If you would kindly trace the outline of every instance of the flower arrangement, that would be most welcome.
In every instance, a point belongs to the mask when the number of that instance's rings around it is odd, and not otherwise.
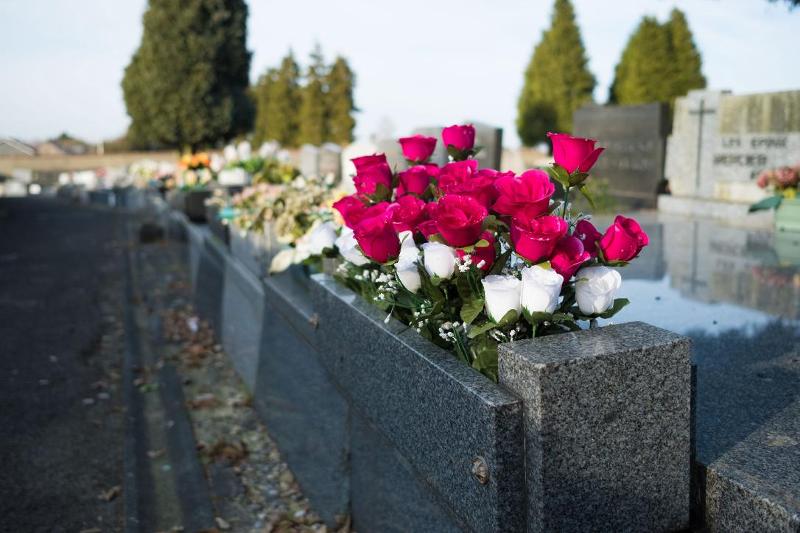
[[[408,325],[435,344],[448,349],[467,364],[496,381],[498,343],[580,329],[582,322],[593,325],[598,318],[610,318],[629,302],[615,298],[622,282],[618,269],[637,257],[649,239],[635,220],[621,216],[602,234],[584,214],[570,212],[570,195],[575,190],[588,196],[586,184],[589,172],[603,151],[594,140],[578,138],[565,134],[551,134],[555,163],[547,169],[532,169],[518,175],[477,166],[474,128],[470,124],[446,127],[441,134],[451,160],[441,168],[428,162],[438,139],[418,135],[398,140],[410,168],[394,174],[382,153],[354,158],[356,192],[333,203],[343,227],[339,230],[332,224],[319,224],[313,249],[323,255],[338,254],[343,260],[335,274],[338,280],[388,313]],[[561,186],[560,198],[554,199],[557,183]]]
[[[251,182],[255,184],[261,183],[284,184],[290,183],[301,173],[294,167],[280,159],[277,143],[264,143],[257,154],[253,154],[251,144],[247,141],[241,141],[235,146],[230,144],[224,148],[222,157],[218,158],[215,162],[218,168],[220,183],[239,185]]]
[[[216,174],[211,167],[211,160],[206,151],[192,154],[188,153],[183,155],[178,164],[178,170],[174,178],[175,186],[182,190],[200,190],[208,188],[209,185],[216,180]]]
[[[770,191],[774,194],[750,206],[749,210],[750,212],[769,209],[778,208],[785,199],[793,199],[797,197],[800,184],[800,163],[799,165],[782,167],[775,169],[770,169],[762,171],[759,175],[756,182],[759,187]]]

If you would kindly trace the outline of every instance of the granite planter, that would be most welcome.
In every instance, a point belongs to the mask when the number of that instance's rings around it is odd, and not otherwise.
[[[230,229],[228,224],[219,217],[220,210],[218,206],[209,204],[205,206],[206,218],[211,233],[223,243],[225,247],[229,247],[230,241]]]
[[[212,191],[207,189],[199,189],[197,190],[173,190],[168,193],[168,202],[174,209],[184,212],[191,222],[202,223],[206,222],[205,200],[212,196]]]
[[[218,336],[222,330],[222,307],[225,272],[226,250],[216,239],[211,238],[210,232],[205,225],[188,223],[187,227],[189,254],[189,262],[192,274],[192,291],[195,308],[199,316],[209,322]]]
[[[503,345],[500,355],[500,384],[495,384],[395,320],[384,323],[385,314],[321,273],[312,277],[311,292],[316,328],[309,343],[330,384],[347,403],[349,424],[350,511],[357,531],[670,531],[688,526],[690,497],[690,371],[688,339],[645,324],[633,323]]]
[[[800,232],[800,198],[796,198],[792,199],[784,198],[777,210],[775,214],[775,222],[776,230],[780,232]]]
[[[114,192],[110,189],[98,189],[88,191],[88,200],[90,204],[94,205],[111,206],[115,206],[115,197]]]
[[[235,226],[231,228],[229,233],[231,254],[247,269],[256,276],[262,276],[266,274],[269,266],[268,257],[268,242],[266,234],[253,231],[243,231]]]

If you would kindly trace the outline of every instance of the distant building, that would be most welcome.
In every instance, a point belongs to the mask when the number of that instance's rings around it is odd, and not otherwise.
[[[36,148],[21,141],[10,137],[0,137],[0,156],[33,156],[37,154]]]
[[[36,150],[39,155],[84,155],[92,152],[92,146],[85,142],[63,133],[58,137],[44,142],[37,145]]]

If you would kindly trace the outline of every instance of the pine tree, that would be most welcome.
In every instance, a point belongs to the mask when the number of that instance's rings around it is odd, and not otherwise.
[[[357,110],[354,103],[353,92],[355,81],[355,76],[348,64],[347,60],[340,56],[335,60],[326,77],[326,84],[328,89],[325,102],[325,111],[327,122],[326,132],[328,141],[343,145],[347,145],[353,141],[353,131],[355,127],[355,120],[352,113]]]
[[[615,78],[610,89],[609,102],[626,105],[656,102],[673,102],[675,97],[684,95],[691,89],[705,87],[705,79],[701,71],[701,57],[694,44],[691,33],[683,13],[676,9],[672,13],[669,21],[663,24],[651,17],[644,17],[630,38],[615,71]]]
[[[143,33],[141,42],[125,72],[122,84],[127,110],[132,120],[130,128],[131,136],[140,147],[163,145],[193,150],[225,140],[248,130],[252,124],[252,105],[248,97],[250,53],[246,48],[246,24],[248,11],[244,0],[150,0],[143,19]]]
[[[305,85],[302,90],[302,94],[299,115],[299,128],[298,143],[303,144],[311,144],[317,146],[321,145],[328,137],[326,127],[327,120],[325,102],[327,86],[325,85],[327,70],[320,46],[316,45],[310,56],[311,61],[307,70]]]
[[[299,82],[300,71],[291,51],[283,59],[278,69],[269,69],[261,78],[257,89],[258,99],[258,106],[254,136],[257,143],[269,140],[278,141],[282,146],[293,147],[298,145],[298,110],[301,99],[301,88]]]
[[[548,131],[571,131],[573,114],[576,109],[592,99],[592,93],[595,86],[595,78],[588,69],[588,62],[572,4],[569,0],[556,0],[550,28],[544,32],[540,43],[536,46],[531,60],[525,72],[525,83],[518,102],[517,129],[523,144],[530,146],[545,139]]]
[[[670,34],[673,53],[673,64],[675,70],[672,81],[672,96],[684,96],[690,89],[704,88],[707,82],[702,72],[702,60],[694,42],[693,37],[684,13],[678,9],[673,9],[667,24]]]

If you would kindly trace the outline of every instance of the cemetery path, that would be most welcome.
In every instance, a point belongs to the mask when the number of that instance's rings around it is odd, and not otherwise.
[[[0,531],[112,531],[121,529],[122,440],[123,426],[119,382],[123,335],[121,317],[124,215],[107,210],[80,208],[45,199],[0,199],[0,374],[0,426],[4,431],[0,444]]]

